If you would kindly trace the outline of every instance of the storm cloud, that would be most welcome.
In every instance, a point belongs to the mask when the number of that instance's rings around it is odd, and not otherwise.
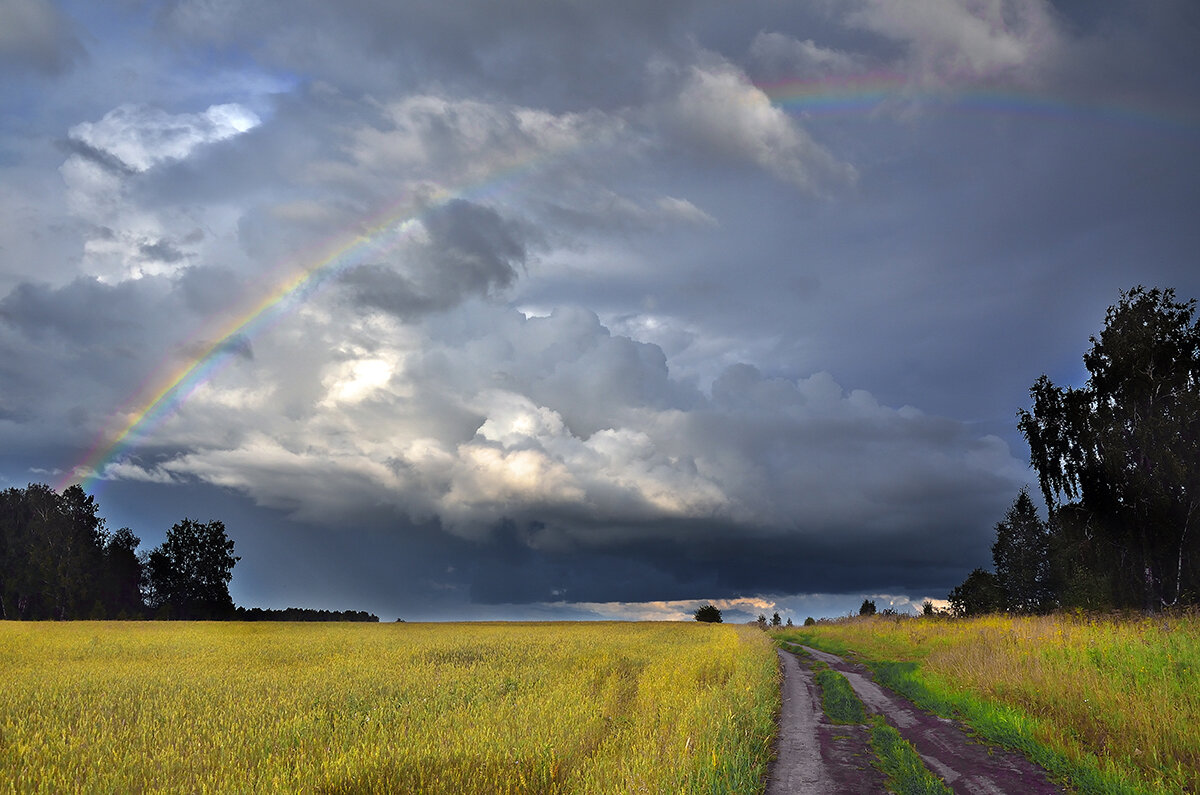
[[[236,600],[278,608],[292,603],[410,617],[687,617],[700,601],[719,601],[736,618],[779,609],[823,615],[851,609],[868,594],[902,608],[941,596],[987,559],[992,527],[1031,475],[1013,417],[1037,375],[1076,382],[1083,348],[1122,289],[1144,282],[1199,296],[1196,163],[1200,154],[1195,12],[1187,2],[1089,4],[1027,0],[724,4],[702,0],[642,4],[191,2],[113,7],[8,0],[0,8],[20,24],[0,34],[7,122],[0,133],[0,419],[0,476],[7,484],[89,477],[104,512],[151,543],[184,514],[224,519],[243,557],[232,584]],[[91,471],[72,469],[149,408],[146,399],[195,364],[197,375]]]

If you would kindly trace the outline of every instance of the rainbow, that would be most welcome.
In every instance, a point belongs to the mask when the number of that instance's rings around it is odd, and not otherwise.
[[[340,242],[326,243],[323,256],[306,266],[286,274],[265,290],[261,298],[226,322],[200,337],[207,342],[181,364],[173,357],[159,369],[114,416],[113,425],[101,434],[78,463],[66,470],[56,487],[60,491],[75,482],[94,493],[107,468],[120,462],[128,452],[173,414],[200,388],[232,361],[245,342],[278,323],[337,275],[395,248],[411,235],[415,221],[457,199],[482,201],[531,172],[548,157],[542,154],[492,172],[485,180],[457,190],[436,189],[424,195],[407,197],[393,204],[361,226],[357,233],[342,236]]]

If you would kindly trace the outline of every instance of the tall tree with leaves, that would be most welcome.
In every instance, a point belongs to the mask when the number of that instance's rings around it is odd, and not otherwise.
[[[1036,613],[1051,608],[1052,594],[1050,585],[1049,528],[1037,515],[1037,509],[1027,491],[1023,489],[1004,517],[996,526],[996,540],[992,547],[995,578],[1007,610],[1020,613]]]
[[[1117,305],[1108,308],[1104,328],[1083,358],[1091,377],[1083,388],[1060,388],[1043,375],[1031,388],[1032,409],[1019,411],[1019,427],[1030,446],[1031,458],[1056,529],[1071,533],[1069,547],[1079,553],[1073,563],[1091,569],[1091,576],[1108,578],[1112,600],[1119,605],[1143,605],[1147,610],[1200,599],[1200,550],[1194,525],[1200,505],[1200,324],[1194,320],[1196,301],[1177,302],[1173,291],[1138,287],[1123,293]]]
[[[959,617],[982,615],[998,611],[1003,609],[1003,596],[994,574],[980,568],[977,568],[970,573],[962,584],[954,588],[947,596],[952,614]]]
[[[146,560],[146,572],[149,584],[151,606],[174,618],[205,619],[224,619],[233,615],[234,606],[228,590],[233,568],[240,558],[233,554],[234,542],[227,537],[224,523],[216,519],[205,524],[186,518],[169,529],[163,544],[151,551]]]
[[[0,616],[13,619],[66,619],[83,617],[103,609],[103,549],[107,536],[95,499],[76,484],[58,493],[45,484],[30,484],[24,489],[10,488],[0,494]]]
[[[141,598],[142,566],[136,551],[141,540],[127,527],[117,531],[110,536],[104,548],[104,583],[105,601],[112,618],[132,617],[143,613],[145,606]]]

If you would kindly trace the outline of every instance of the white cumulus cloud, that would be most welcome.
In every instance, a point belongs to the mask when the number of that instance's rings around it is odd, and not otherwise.
[[[674,138],[687,143],[709,157],[752,163],[782,179],[814,193],[822,193],[828,186],[852,183],[857,175],[852,165],[840,161],[783,111],[772,104],[768,96],[752,84],[745,74],[730,64],[720,62],[688,67],[676,94],[662,106],[660,123]]]
[[[847,23],[901,42],[907,49],[905,68],[917,80],[927,83],[949,83],[993,77],[1027,77],[1060,41],[1052,9],[1045,0],[865,0],[861,7],[846,16]]]
[[[231,138],[260,125],[260,118],[252,111],[236,102],[212,106],[200,113],[173,114],[159,109],[133,105],[122,105],[112,110],[97,122],[83,122],[69,129],[69,138],[111,156],[132,171],[145,171],[161,163],[186,158],[197,147]]]

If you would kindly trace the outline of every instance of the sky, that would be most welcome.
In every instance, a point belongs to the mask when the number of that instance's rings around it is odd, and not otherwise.
[[[683,618],[710,601],[731,619],[844,615],[868,598],[904,610],[943,597],[975,567],[989,565],[995,524],[1033,475],[1015,417],[1039,374],[1069,386],[1086,380],[1081,357],[1121,292],[1141,283],[1200,298],[1200,7],[1189,0],[668,0],[439,2],[280,0],[0,0],[0,487],[84,484],[113,530],[128,525],[151,549],[180,518],[223,520],[240,556],[230,591],[238,605],[370,610],[385,620]]]

